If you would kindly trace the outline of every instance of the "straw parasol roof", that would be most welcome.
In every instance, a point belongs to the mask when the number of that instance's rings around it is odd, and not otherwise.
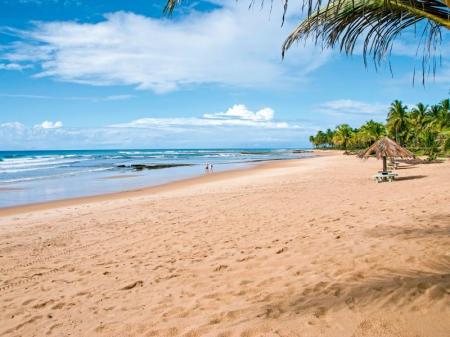
[[[376,142],[359,156],[363,158],[368,158],[370,155],[375,154],[377,159],[386,158],[415,158],[414,154],[405,148],[401,146],[393,140],[387,137],[384,137]]]

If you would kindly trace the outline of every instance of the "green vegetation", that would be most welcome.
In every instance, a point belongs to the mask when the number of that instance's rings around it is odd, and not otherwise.
[[[386,124],[381,123],[371,120],[367,122],[359,128],[352,128],[347,124],[338,125],[334,130],[318,131],[315,136],[310,136],[309,141],[317,148],[327,148],[349,150],[357,150],[366,148],[382,137],[386,135],[393,139],[402,146],[406,147],[418,155],[428,155],[429,159],[434,159],[439,155],[443,156],[450,155],[450,102],[448,98],[435,105],[429,106],[419,103],[414,107],[410,109],[400,101],[396,100],[390,106],[387,117]]]

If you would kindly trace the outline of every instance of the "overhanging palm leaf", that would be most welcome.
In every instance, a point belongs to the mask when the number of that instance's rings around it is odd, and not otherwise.
[[[164,13],[170,13],[174,10],[175,6],[181,2],[181,0],[168,0],[164,9]]]
[[[390,54],[393,40],[405,29],[421,21],[427,21],[422,34],[418,37],[417,46],[423,45],[422,78],[424,82],[426,73],[431,70],[434,72],[436,67],[436,60],[433,56],[436,48],[441,43],[441,28],[450,29],[450,0],[337,0],[333,1],[311,0],[304,0],[307,16],[289,36],[283,44],[282,52],[283,56],[294,42],[313,37],[317,43],[323,42],[323,47],[334,47],[339,46],[340,50],[352,55],[358,38],[364,37],[363,50],[364,61],[366,65],[368,56],[372,57],[376,66],[380,65],[382,60]],[[172,12],[175,6],[184,0],[168,0],[164,11],[168,13]],[[287,10],[289,0],[281,0],[284,8],[283,20]],[[250,0],[250,6],[255,4],[258,0]],[[265,0],[259,0],[262,5]],[[433,62],[428,61],[432,58]]]
[[[352,54],[359,37],[364,36],[363,53],[365,64],[367,64],[367,57],[371,56],[377,66],[390,53],[393,40],[405,29],[423,20],[428,20],[420,39],[418,45],[423,44],[424,48],[424,56],[422,64],[422,71],[423,75],[431,69],[435,70],[436,62],[428,63],[429,59],[441,39],[441,26],[450,29],[450,8],[443,2],[439,0],[337,0],[328,3],[326,7],[311,13],[289,36],[283,45],[283,55],[291,46],[294,42],[312,37],[317,41],[323,41],[325,47],[338,47],[347,54]]]

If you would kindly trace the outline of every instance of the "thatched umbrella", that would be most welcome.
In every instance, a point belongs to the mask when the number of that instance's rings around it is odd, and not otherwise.
[[[387,158],[415,158],[414,154],[391,139],[387,137],[383,137],[383,138],[379,140],[372,145],[367,150],[360,154],[360,157],[364,158],[368,158],[370,155],[375,154],[377,159],[383,159],[383,172],[387,172]]]

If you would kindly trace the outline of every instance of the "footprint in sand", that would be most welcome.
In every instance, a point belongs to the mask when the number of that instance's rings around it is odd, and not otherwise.
[[[287,251],[288,248],[286,247],[284,247],[282,248],[276,252],[276,254],[280,254]]]
[[[369,319],[361,322],[356,329],[354,334],[350,337],[359,337],[380,336],[389,337],[406,336],[399,327],[392,323],[385,320],[377,319]]]
[[[316,318],[319,318],[325,315],[327,311],[328,310],[324,307],[320,307],[318,308],[313,312],[315,313],[313,313]]]
[[[52,310],[62,309],[65,305],[65,303],[61,302],[57,304],[52,307]]]
[[[140,281],[137,281],[126,286],[120,289],[121,290],[130,290],[138,286],[142,287],[143,285],[143,281],[139,280]]]
[[[37,304],[32,307],[35,309],[37,309],[44,308],[46,305],[54,303],[54,300],[47,300],[49,301],[42,302]]]
[[[226,265],[220,265],[213,270],[215,271],[217,271],[215,272],[227,269],[229,267]]]

